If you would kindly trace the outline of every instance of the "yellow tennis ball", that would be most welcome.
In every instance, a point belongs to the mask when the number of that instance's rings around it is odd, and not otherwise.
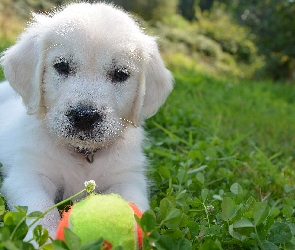
[[[134,213],[140,218],[142,214],[138,208],[133,204],[126,201],[120,196],[116,194],[101,195],[99,194],[94,195],[94,194],[73,205],[69,211],[64,213],[57,230],[56,238],[64,240],[64,227],[68,227],[76,234],[80,237],[83,245],[98,239],[101,237],[104,239],[104,249],[111,249],[121,245],[125,249],[131,250],[141,247],[143,234],[141,229],[134,220]]]

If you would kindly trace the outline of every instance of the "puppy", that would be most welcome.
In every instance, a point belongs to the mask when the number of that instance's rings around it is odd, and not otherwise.
[[[16,205],[28,206],[29,211],[44,211],[59,201],[72,195],[84,188],[84,181],[95,180],[97,185],[96,192],[106,193],[117,193],[127,200],[133,202],[143,211],[149,208],[145,169],[147,162],[142,150],[142,143],[144,139],[144,132],[142,125],[145,119],[153,115],[163,103],[172,89],[173,81],[170,73],[165,67],[160,55],[154,38],[144,34],[134,20],[123,11],[103,3],[93,4],[79,3],[67,6],[63,10],[47,15],[35,15],[34,20],[20,37],[16,44],[2,54],[1,61],[8,82],[0,84],[0,161],[3,165],[2,172],[4,179],[1,191],[11,209]],[[57,210],[53,210],[40,223],[49,230],[50,235],[54,237],[60,216]]]

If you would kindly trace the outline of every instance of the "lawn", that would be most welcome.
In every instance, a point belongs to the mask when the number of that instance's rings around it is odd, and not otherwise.
[[[294,184],[294,163],[295,150],[293,146],[295,142],[295,104],[294,100],[295,92],[294,86],[267,82],[261,82],[242,80],[223,79],[193,72],[174,72],[176,81],[174,90],[166,103],[157,115],[150,119],[147,123],[149,134],[153,139],[149,142],[147,151],[157,167],[169,168],[183,164],[190,169],[194,169],[206,164],[205,177],[211,169],[215,175],[222,167],[233,174],[232,178],[227,181],[239,181],[251,183],[249,187],[245,186],[246,189],[257,189],[261,190],[260,194],[272,192],[271,186],[278,195],[279,199],[282,195],[280,186]],[[212,181],[219,179],[208,176]],[[221,183],[215,182],[219,188]]]
[[[146,233],[144,249],[216,249],[295,249],[295,188],[294,184],[295,176],[295,137],[295,91],[294,86],[281,83],[261,82],[211,76],[195,70],[176,67],[173,71],[175,78],[175,88],[165,104],[156,115],[146,122],[148,138],[145,145],[145,150],[150,160],[150,166],[147,173],[151,183],[151,210],[145,213],[140,223]],[[64,247],[59,249],[72,249]]]
[[[175,81],[175,89],[159,113],[147,122],[147,128],[150,139],[147,144],[146,150],[151,160],[151,166],[148,173],[153,184],[151,193],[152,197],[151,203],[153,211],[150,218],[155,218],[156,226],[149,240],[158,242],[157,249],[189,249],[191,244],[193,249],[295,249],[295,222],[294,213],[295,203],[294,194],[295,164],[294,160],[295,106],[294,100],[295,92],[294,86],[277,83],[219,78],[188,70],[174,70]]]

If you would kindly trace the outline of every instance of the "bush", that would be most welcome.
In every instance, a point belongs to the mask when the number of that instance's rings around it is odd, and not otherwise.
[[[245,71],[239,70],[239,67],[234,56],[224,51],[220,43],[201,33],[198,23],[190,23],[186,21],[180,16],[176,15],[167,19],[163,22],[158,22],[150,26],[148,29],[153,35],[157,34],[161,34],[161,38],[158,39],[161,51],[166,58],[170,59],[166,61],[170,64],[172,60],[174,65],[178,61],[173,59],[174,55],[179,58],[181,53],[183,58],[187,58],[190,57],[193,62],[207,72],[221,74],[243,76]],[[178,19],[180,21],[175,24]]]
[[[127,0],[129,1],[123,0],[103,0],[106,2],[110,2],[122,7],[126,10],[137,14],[141,16],[144,20],[149,21],[157,21],[162,20],[167,17],[176,13],[177,5],[177,0]],[[97,2],[97,0],[93,0],[90,2]]]
[[[242,62],[250,65],[254,61],[259,59],[257,55],[257,49],[253,40],[254,38],[246,27],[241,26],[237,24],[231,16],[225,13],[221,7],[217,9],[213,10],[209,13],[205,13],[199,20],[200,32],[206,36],[217,42],[221,45],[223,51],[230,54],[234,56],[238,62]]]
[[[17,34],[19,34],[22,29],[24,25],[22,22],[13,16],[10,16],[10,13],[7,12],[6,15],[0,15],[0,25],[1,29],[0,30],[0,53],[2,52],[8,47],[13,44],[16,39]],[[0,81],[4,79],[4,75],[1,66],[0,69]]]
[[[266,67],[260,72],[266,76],[276,80],[283,79],[294,80],[295,78],[294,71],[295,73],[295,49],[294,45],[295,41],[295,19],[293,18],[295,9],[295,3],[293,0],[287,1],[276,0],[262,1],[255,1],[241,0],[235,4],[236,1],[230,0],[229,5],[233,8],[233,13],[238,21],[242,24],[247,26],[255,36],[255,42],[261,54],[265,56],[265,61]]]
[[[172,58],[176,53],[178,58],[181,53],[186,58],[191,57],[191,60],[210,73],[224,74],[245,77],[251,77],[263,64],[261,58],[257,56],[257,50],[252,40],[252,37],[247,29],[234,23],[230,15],[224,11],[222,7],[218,6],[209,13],[202,13],[196,10],[196,19],[192,23],[185,19],[180,15],[176,14],[177,4],[177,0],[169,1],[164,1],[154,0],[149,2],[145,0],[137,1],[130,1],[114,0],[113,2],[136,14],[139,21],[152,34],[156,36],[160,35],[159,43],[163,54],[170,53],[166,57]],[[7,4],[5,14],[18,11],[19,7],[23,6],[24,0],[18,0],[16,6],[12,8],[11,5]],[[34,9],[38,8],[38,1],[34,1],[25,9]],[[47,1],[43,0],[40,4],[40,9],[45,9],[49,6],[46,5]],[[8,15],[2,20],[9,20],[9,25],[12,15]],[[65,2],[70,0],[55,0],[55,3]],[[11,41],[7,43],[3,43],[1,47],[6,47]],[[10,1],[5,0],[4,4]],[[109,2],[112,0],[104,0]]]

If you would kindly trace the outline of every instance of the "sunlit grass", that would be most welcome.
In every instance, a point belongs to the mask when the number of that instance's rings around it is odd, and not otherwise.
[[[147,173],[152,181],[151,194],[151,203],[158,226],[155,230],[162,235],[155,237],[160,246],[164,241],[169,250],[180,242],[180,237],[186,237],[194,249],[271,249],[292,249],[293,243],[289,242],[294,224],[295,188],[294,183],[295,175],[294,146],[295,118],[294,87],[288,85],[211,76],[195,70],[175,69],[174,74],[176,80],[175,89],[159,113],[147,122],[148,133],[151,138],[145,149],[152,163]],[[172,213],[178,210],[180,216],[175,216],[173,226],[160,224],[165,218],[161,210],[166,202],[165,208]],[[288,231],[288,239],[280,238],[280,242],[275,242],[273,235],[278,233],[281,226]],[[254,234],[253,217],[256,222],[258,217],[261,225],[255,227]],[[214,207],[214,212],[208,213],[210,206]],[[185,247],[180,249],[190,249],[186,241]],[[227,224],[219,218],[228,219]],[[239,227],[236,232],[232,227]],[[284,248],[282,242],[286,243]]]
[[[266,194],[268,189],[267,178],[273,178],[278,185],[286,184],[291,185],[295,177],[295,164],[294,160],[295,152],[295,125],[295,103],[293,97],[295,93],[293,86],[282,84],[274,84],[270,82],[260,82],[213,77],[200,73],[191,71],[185,72],[175,70],[174,74],[176,79],[175,89],[165,105],[157,115],[148,122],[151,136],[160,143],[164,144],[169,139],[168,147],[171,155],[180,154],[190,162],[189,154],[200,144],[208,143],[207,153],[203,152],[205,158],[209,151],[215,156],[216,165],[211,167],[218,172],[219,165],[225,162],[224,157],[235,157],[227,159],[231,163],[226,167],[232,171],[236,171],[234,179],[243,178],[246,174],[250,181],[257,184],[257,189],[261,185],[265,186],[263,190]],[[261,181],[262,176],[266,178],[265,181]],[[182,143],[185,139],[189,143]],[[154,146],[152,151],[157,150]],[[220,162],[219,157],[223,158]]]

